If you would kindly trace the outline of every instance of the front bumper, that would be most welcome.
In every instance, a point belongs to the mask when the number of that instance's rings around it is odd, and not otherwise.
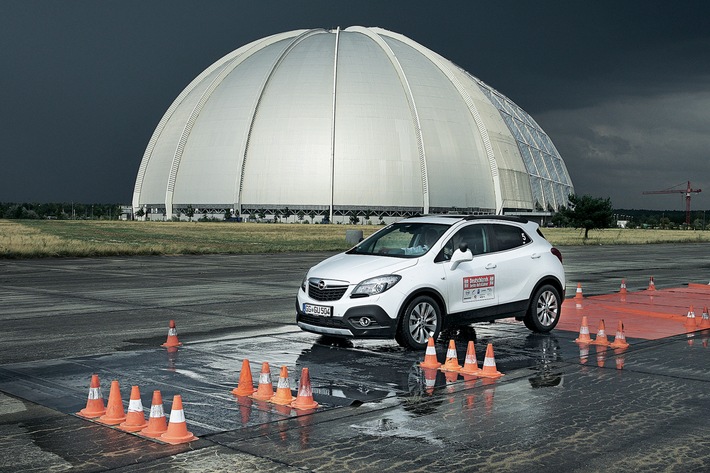
[[[393,338],[396,331],[397,320],[390,318],[384,309],[377,305],[365,305],[353,307],[347,310],[342,317],[325,317],[305,314],[297,299],[296,303],[297,323],[301,329],[311,332],[326,335],[354,338]]]

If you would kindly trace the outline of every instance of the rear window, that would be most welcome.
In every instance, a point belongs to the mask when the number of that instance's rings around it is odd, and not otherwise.
[[[519,247],[527,244],[531,242],[530,238],[519,226],[496,224],[490,226],[494,231],[495,239],[498,252]]]

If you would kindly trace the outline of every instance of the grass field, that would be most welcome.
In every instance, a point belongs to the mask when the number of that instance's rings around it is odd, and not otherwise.
[[[339,251],[347,249],[345,234],[348,229],[362,230],[366,238],[380,226],[367,225],[258,224],[252,223],[192,222],[63,221],[51,220],[0,220],[0,258],[32,258],[62,256],[168,255],[185,254],[231,254],[321,251]],[[586,243],[580,230],[551,228],[543,230],[547,239],[557,246],[613,244],[642,244],[676,242],[710,242],[710,232],[674,230],[647,230],[611,229],[592,231]]]

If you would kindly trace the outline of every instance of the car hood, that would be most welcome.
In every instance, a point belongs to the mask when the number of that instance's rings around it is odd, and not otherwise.
[[[308,278],[316,278],[328,280],[335,280],[349,283],[350,284],[356,284],[367,278],[375,277],[387,274],[395,274],[404,269],[414,266],[418,263],[418,258],[412,259],[405,259],[383,256],[361,255],[342,253],[331,257],[312,267],[308,274]]]

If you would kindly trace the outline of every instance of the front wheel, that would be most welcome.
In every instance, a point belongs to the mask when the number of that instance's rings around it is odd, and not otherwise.
[[[418,296],[411,301],[407,306],[400,320],[397,331],[396,339],[399,344],[403,346],[415,349],[422,349],[426,348],[429,337],[437,337],[441,329],[442,320],[441,311],[438,303],[430,297],[426,296]]]
[[[541,332],[543,333],[551,331],[557,324],[560,317],[562,301],[558,290],[553,285],[544,285],[536,290],[530,301],[529,307],[524,319],[525,326],[534,332]]]

